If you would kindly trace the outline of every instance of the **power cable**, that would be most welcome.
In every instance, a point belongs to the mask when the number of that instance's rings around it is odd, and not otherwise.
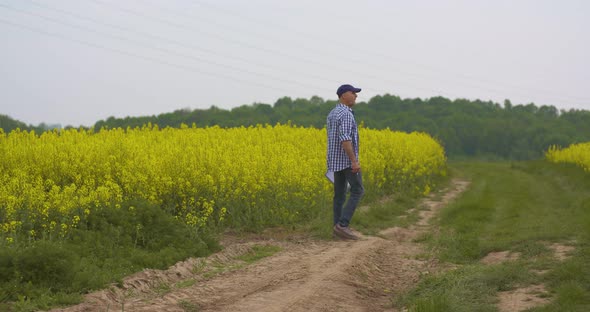
[[[211,38],[234,44],[240,46],[261,51],[273,55],[278,55],[297,60],[304,63],[309,63],[318,66],[335,70],[342,71],[342,67],[330,66],[324,63],[290,54],[279,50],[264,48],[237,40],[232,40],[225,38],[220,40],[221,36],[211,34],[197,28],[191,27],[157,17],[152,16],[133,10],[108,3],[101,0],[88,0],[100,5],[111,8],[115,8],[120,11],[128,14],[155,21],[178,29],[185,30],[189,29]],[[415,89],[423,90],[428,92],[449,95],[448,92],[442,92],[439,90],[435,90],[418,86],[410,85],[403,82],[396,82],[397,85],[405,85]],[[382,77],[369,74],[356,72],[347,68],[346,71],[364,77],[385,81]],[[383,93],[387,93],[390,91],[386,91]]]
[[[151,57],[128,52],[126,51],[104,46],[89,42],[53,33],[40,29],[16,23],[2,19],[0,19],[0,23],[27,30],[31,32],[37,33],[53,37],[83,45],[131,57],[146,60],[155,63],[189,71],[195,73],[204,74],[234,81],[250,85],[253,85],[267,89],[271,89],[283,92],[288,91],[285,89],[279,88],[265,84],[245,80],[230,76],[212,72],[203,71],[193,67],[164,61]]]
[[[11,9],[23,14],[27,14],[49,20],[55,23],[96,33],[100,35],[109,37],[124,41],[133,42],[146,47],[183,57],[190,58],[198,61],[239,71],[255,75],[268,77],[291,84],[297,84],[302,86],[315,88],[313,86],[288,80],[258,73],[227,65],[209,61],[204,59],[170,50],[151,46],[139,41],[127,38],[104,33],[85,27],[70,24],[51,18],[12,8],[7,6],[2,7]],[[66,14],[82,19],[88,20],[93,22],[122,30],[136,33],[162,40],[166,42],[197,49],[211,53],[217,53],[214,51],[200,48],[193,45],[184,44],[178,41],[170,40],[166,38],[130,29],[116,25],[105,23],[91,18],[85,17],[63,10],[47,7],[49,6],[39,4],[34,1],[30,1],[35,5]],[[146,15],[118,7],[121,11],[142,17],[146,17]],[[334,80],[314,75],[305,74],[314,78],[332,82]],[[255,64],[250,62],[249,64],[271,69],[275,69],[276,67]],[[387,91],[379,90],[371,88],[365,88],[365,90],[374,90],[380,93],[390,93]],[[177,23],[172,23],[178,28],[186,29],[185,27]],[[421,89],[430,91],[434,90],[413,86],[409,86],[417,89]],[[165,19],[156,18],[160,22],[167,22]],[[375,79],[384,80],[377,76],[369,76]],[[445,94],[446,92],[435,91],[435,93],[441,94]],[[100,1],[94,0],[100,4],[104,4],[104,1]],[[238,59],[247,62],[245,59],[232,57]],[[497,89],[492,89],[495,91],[500,91]],[[487,91],[492,90],[488,88]]]
[[[103,22],[103,21],[74,13],[65,10],[59,9],[42,4],[40,4],[32,0],[28,0],[38,7],[57,12],[83,20],[90,21],[96,24],[113,28],[123,31],[133,33],[159,40],[160,41],[190,49],[193,49],[213,55],[218,56],[222,56],[228,59],[236,60],[260,67],[274,70],[278,69],[284,71],[288,71],[293,72],[293,70],[291,69],[276,67],[258,63],[253,63],[252,60],[233,55],[227,55],[215,50],[205,48],[201,46],[190,44],[176,40],[142,31],[140,31],[121,26]],[[312,74],[305,73],[306,76],[320,80],[332,82],[334,80]],[[295,71],[297,73],[303,73]]]
[[[353,49],[360,52],[384,58],[390,61],[394,61],[405,64],[410,63],[414,66],[423,68],[429,71],[433,71],[443,75],[444,79],[448,79],[449,74],[439,68],[410,61],[392,58],[391,55],[386,55],[373,50],[367,50],[345,44],[341,42],[333,40],[329,38],[319,37],[313,33],[306,33],[298,31],[277,23],[271,23],[267,21],[261,21],[235,12],[212,4],[208,2],[200,0],[193,0],[193,2],[197,2],[204,6],[217,10],[241,19],[250,21],[268,27],[269,23],[274,28],[280,28],[310,39],[314,39],[323,43],[328,43],[344,47],[348,49]],[[453,76],[468,81],[471,86],[484,90],[497,92],[502,90],[493,88],[489,88],[489,84],[496,85],[503,85],[516,91],[520,94],[529,97],[530,95],[521,91],[527,89],[535,92],[549,95],[553,97],[557,96],[560,97],[590,102],[588,98],[570,95],[556,94],[543,89],[532,88],[528,87],[526,88],[512,84],[500,83],[488,80],[483,80],[479,77],[471,75],[459,73],[453,73]],[[418,77],[420,75],[404,73],[406,75]],[[370,64],[381,68],[381,65]],[[474,85],[473,82],[479,83],[481,85]],[[485,87],[480,86],[485,84]]]
[[[278,81],[287,82],[285,83],[298,85],[309,88],[313,88],[315,86],[304,84],[299,82],[287,80],[282,78],[247,70],[242,69],[232,66],[211,61],[198,57],[177,52],[169,49],[157,47],[135,40],[110,34],[106,34],[86,27],[67,23],[53,18],[40,15],[17,9],[1,4],[0,3],[0,8],[10,9],[17,12],[45,19],[54,23],[60,24],[65,26],[79,29],[115,39],[129,42],[133,42],[142,46],[159,51],[191,59],[201,62],[249,74],[269,78]]]

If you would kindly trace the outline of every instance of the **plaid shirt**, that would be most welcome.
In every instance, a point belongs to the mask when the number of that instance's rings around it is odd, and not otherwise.
[[[339,103],[327,116],[327,135],[328,139],[327,152],[327,167],[329,172],[336,172],[347,168],[352,167],[352,163],[342,147],[342,141],[351,141],[357,160],[359,155],[359,141],[358,130],[352,109],[343,104]]]

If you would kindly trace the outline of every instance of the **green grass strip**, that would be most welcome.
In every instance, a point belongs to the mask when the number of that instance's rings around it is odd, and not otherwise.
[[[534,308],[529,311],[590,311],[590,175],[575,166],[551,164],[543,161],[502,163],[466,162],[452,164],[453,170],[471,180],[472,184],[462,197],[442,210],[439,219],[440,233],[427,237],[426,242],[436,257],[442,261],[459,264],[458,269],[423,279],[415,289],[397,298],[396,305],[409,307],[409,311],[496,311],[497,292],[528,285],[543,283],[548,290],[551,303],[543,307]],[[506,250],[520,253],[519,260],[491,265],[484,265],[479,262],[489,252]],[[548,246],[551,242],[573,245],[575,249],[569,258],[563,261],[556,259]],[[546,274],[536,274],[534,270],[545,270]]]

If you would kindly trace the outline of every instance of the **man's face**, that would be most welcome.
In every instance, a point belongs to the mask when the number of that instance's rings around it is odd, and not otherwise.
[[[341,95],[340,99],[341,103],[347,106],[352,107],[355,103],[357,96],[356,92],[348,91]]]

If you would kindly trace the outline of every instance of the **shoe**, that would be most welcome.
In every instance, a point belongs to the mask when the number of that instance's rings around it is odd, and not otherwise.
[[[360,238],[352,232],[349,227],[344,227],[339,225],[341,224],[336,224],[333,229],[333,231],[334,235],[339,237],[339,238],[351,240],[357,240]]]

